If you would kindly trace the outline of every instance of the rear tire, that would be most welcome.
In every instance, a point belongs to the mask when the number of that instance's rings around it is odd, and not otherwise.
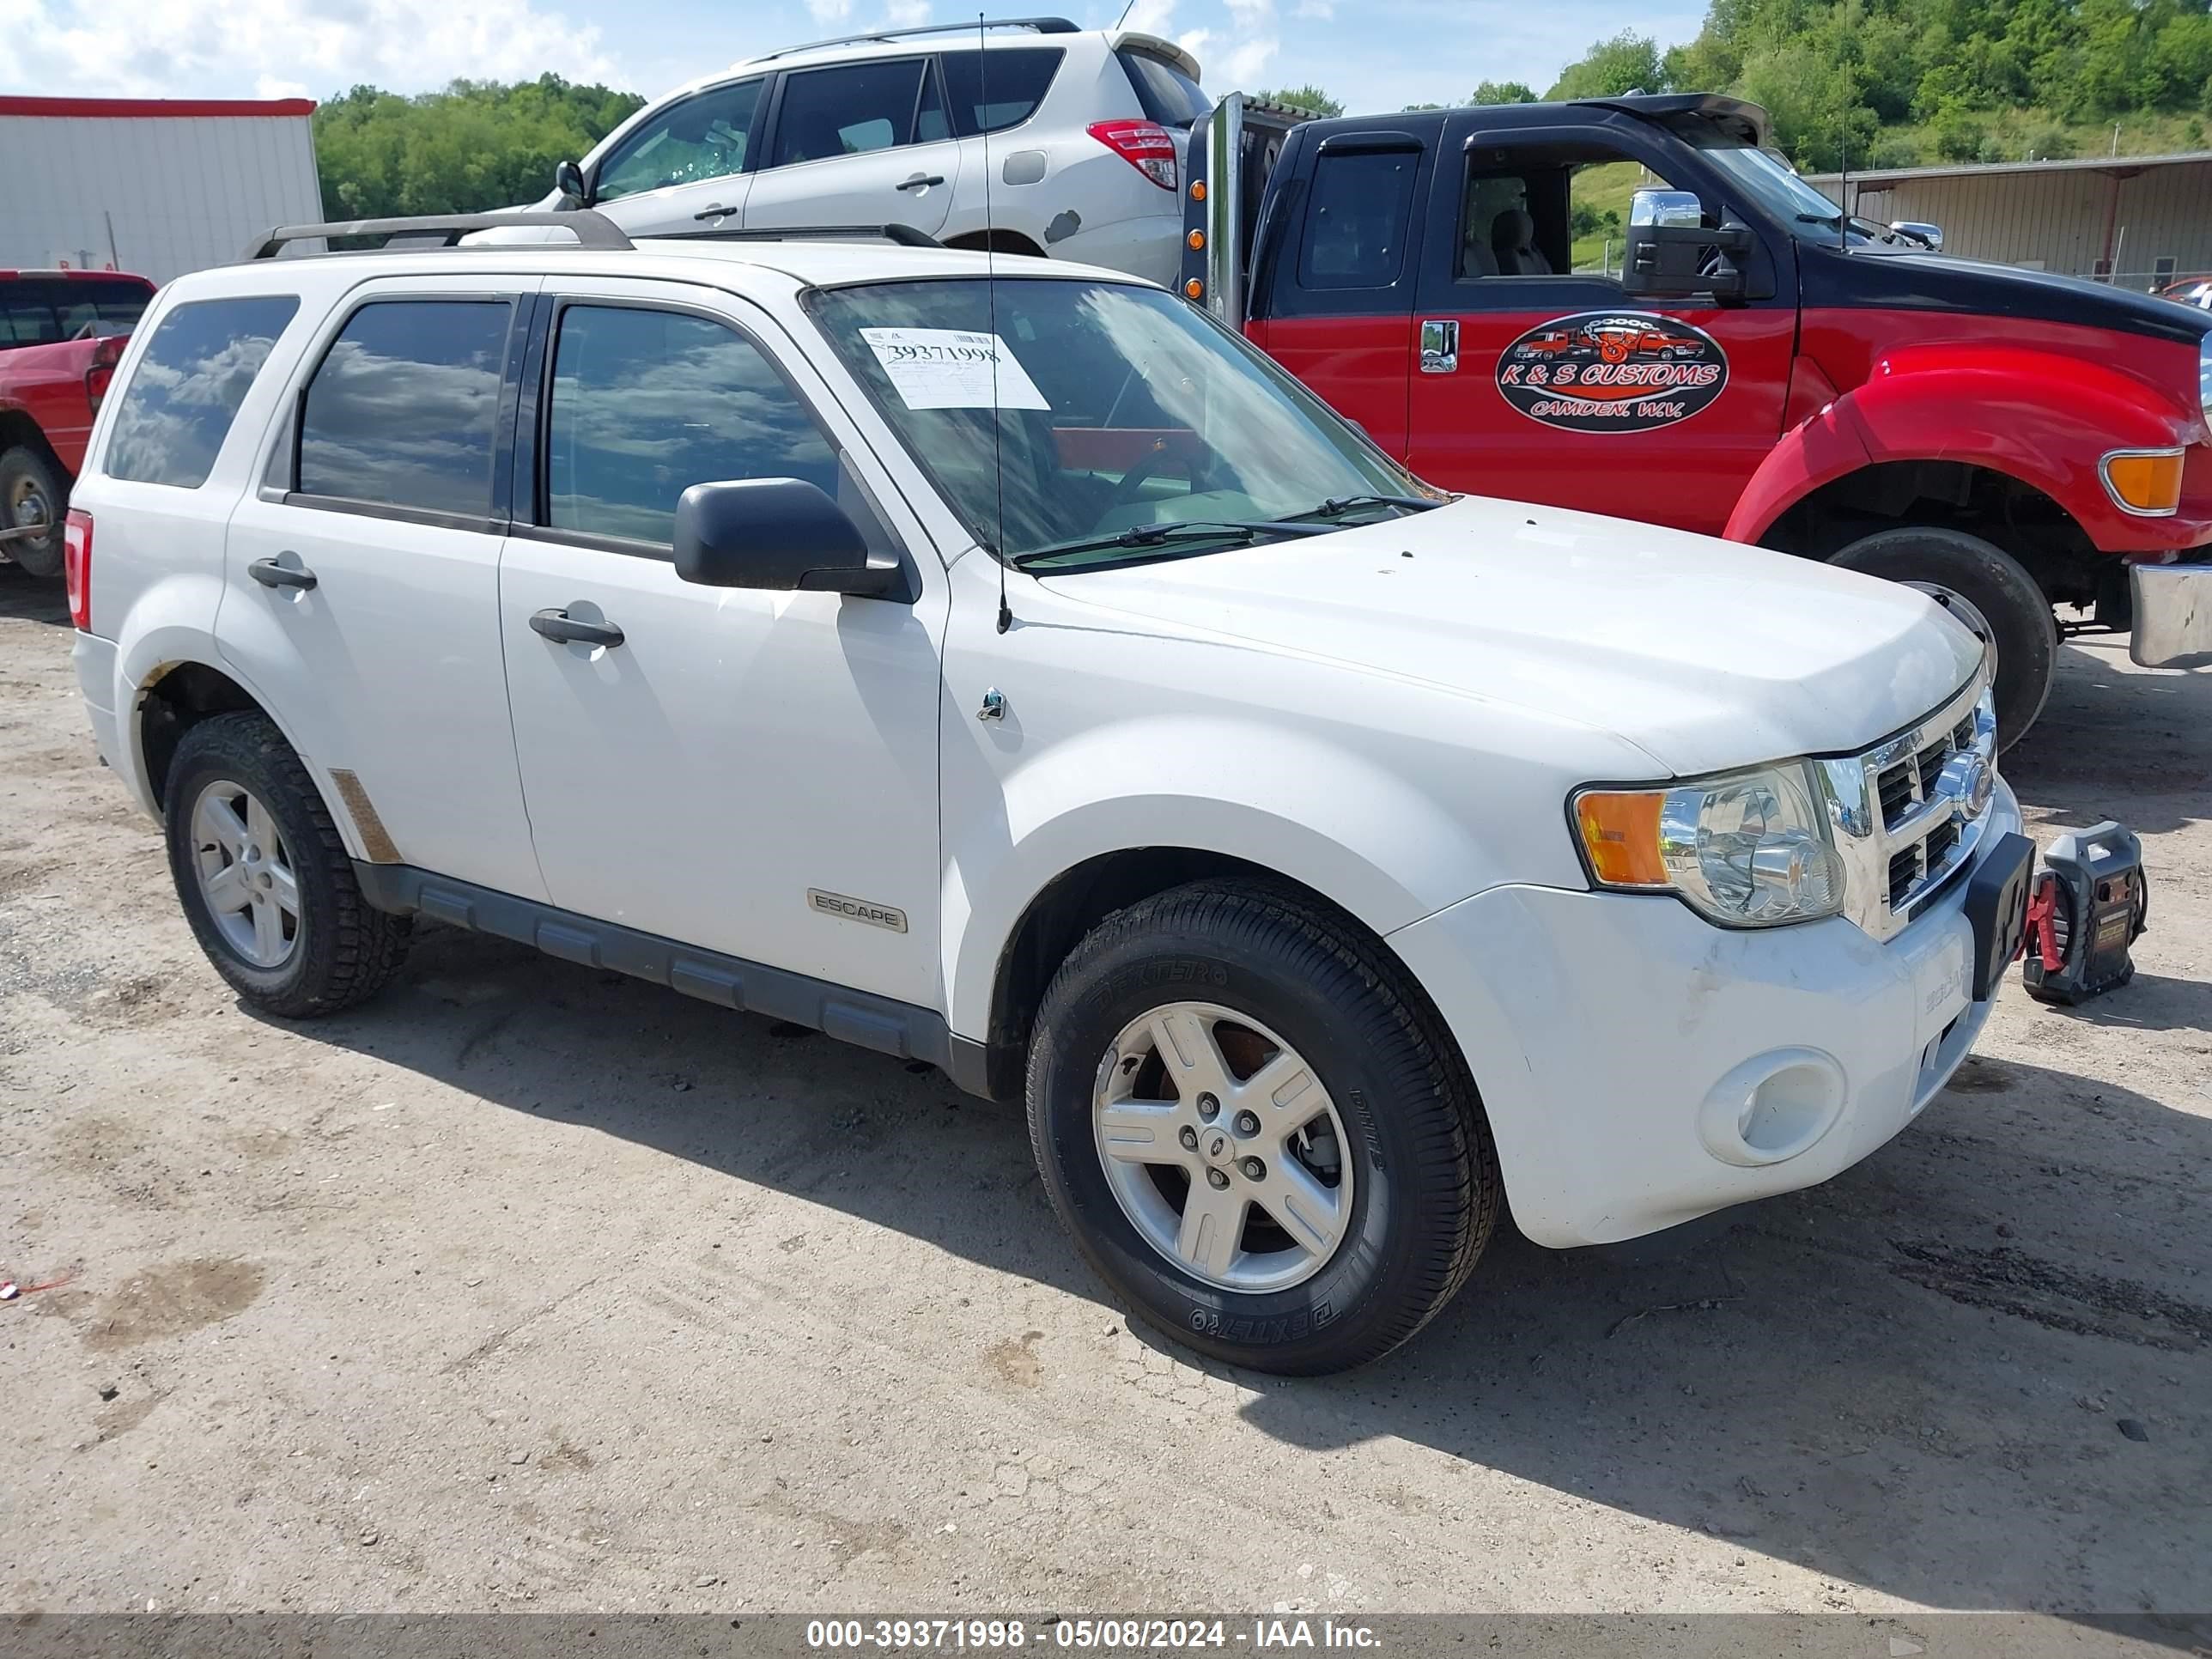
[[[1086,1259],[1143,1316],[1180,1341],[1233,1364],[1285,1374],[1319,1375],[1367,1363],[1410,1339],[1464,1284],[1504,1210],[1503,1190],[1486,1125],[1459,1054],[1402,968],[1352,924],[1264,881],[1222,881],[1178,887],[1106,918],[1075,948],[1047,989],[1030,1048],[1026,1095],[1033,1146],[1049,1198]]]
[[[307,770],[270,720],[257,712],[214,715],[186,730],[173,757],[163,798],[171,872],[186,917],[210,961],[245,1001],[269,1013],[295,1019],[334,1013],[367,1000],[382,988],[404,961],[412,923],[368,905],[335,825]]]
[[[1984,539],[1961,532],[1934,527],[1908,527],[1881,532],[1853,543],[1830,557],[1835,564],[1899,582],[1929,586],[1964,599],[1987,625],[1996,657],[1996,702],[1999,746],[2008,749],[2032,726],[2048,698],[2060,638],[2051,605],[2027,571],[2007,552]]]
[[[33,447],[18,446],[0,453],[0,531],[40,521],[48,526],[45,534],[34,538],[18,538],[0,544],[0,550],[28,575],[46,580],[60,576],[64,568],[64,523],[68,491],[52,464]]]

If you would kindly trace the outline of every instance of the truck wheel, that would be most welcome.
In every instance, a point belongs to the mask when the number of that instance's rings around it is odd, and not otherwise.
[[[239,712],[213,717],[188,728],[174,753],[165,791],[166,834],[173,877],[192,931],[214,966],[247,1003],[275,1015],[301,1018],[338,1012],[374,994],[396,971],[405,954],[411,923],[369,907],[362,894],[343,843],[309,774],[272,723],[258,713]]]
[[[1832,556],[1830,562],[1923,588],[1993,646],[1996,657],[1996,706],[2000,748],[2009,748],[2030,728],[2045,704],[2056,663],[2059,635],[2051,606],[2026,569],[2008,554],[1987,541],[1960,532],[1933,527],[1908,527],[1881,532],[1853,543]]]
[[[0,544],[0,551],[33,576],[51,579],[61,574],[64,564],[64,521],[68,493],[49,462],[32,447],[18,446],[0,453],[0,531],[41,524],[47,526],[44,534],[33,538],[15,538]]]
[[[1402,969],[1377,945],[1284,890],[1262,882],[1226,881],[1181,886],[1108,917],[1079,944],[1053,979],[1037,1019],[1026,1079],[1031,1142],[1053,1205],[1092,1267],[1146,1317],[1188,1346],[1234,1364],[1286,1374],[1322,1374],[1369,1362],[1407,1340],[1451,1298],[1471,1271],[1500,1215],[1504,1195],[1488,1131],[1465,1067]]]

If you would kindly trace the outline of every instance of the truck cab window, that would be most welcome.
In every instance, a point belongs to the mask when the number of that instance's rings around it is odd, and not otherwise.
[[[1615,152],[1598,151],[1496,170],[1471,166],[1463,188],[1456,275],[1463,279],[1567,275],[1611,275],[1618,272],[1631,196],[1639,187],[1667,187],[1667,181]]]
[[[1321,155],[1316,168],[1299,260],[1299,283],[1309,289],[1385,288],[1396,282],[1402,266],[1419,152],[1410,149]]]

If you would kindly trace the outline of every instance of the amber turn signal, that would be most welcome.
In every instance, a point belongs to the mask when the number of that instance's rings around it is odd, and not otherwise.
[[[1619,886],[1667,886],[1672,883],[1660,849],[1660,820],[1664,795],[1662,792],[1592,792],[1582,793],[1575,800],[1576,823],[1593,874],[1603,884]]]
[[[1187,240],[1188,246],[1194,250],[1201,249],[1205,245],[1205,235],[1202,230],[1194,229],[1188,234]]]
[[[1192,200],[1203,202],[1206,197],[1206,185],[1205,180],[1194,180],[1189,188],[1189,191]]]
[[[2176,510],[2179,500],[2184,465],[2184,452],[2178,448],[2170,450],[2115,452],[2103,458],[2103,471],[2108,489],[2118,502],[2130,512],[2146,514],[2167,514]]]
[[[1184,285],[1184,289],[1187,297],[1194,301],[1201,298],[1204,289],[1204,285],[1201,280],[1194,277],[1188,280]]]

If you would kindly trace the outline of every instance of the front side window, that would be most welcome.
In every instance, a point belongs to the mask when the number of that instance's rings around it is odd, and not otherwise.
[[[839,486],[837,455],[809,411],[753,343],[726,325],[696,315],[647,309],[573,304],[562,313],[547,422],[545,523],[552,528],[667,545],[678,501],[692,483],[770,477],[799,477],[836,495]]]
[[[986,283],[963,278],[874,284],[820,291],[809,302],[812,315],[896,434],[980,543],[1013,558],[1053,559],[1054,569],[1148,555],[1141,543],[1054,552],[1062,544],[1175,526],[1228,526],[1222,544],[1282,530],[1274,520],[1349,523],[1395,507],[1345,508],[1340,498],[1420,495],[1421,487],[1263,356],[1182,301],[1156,289],[1085,280],[1016,278]],[[1177,551],[1202,550],[1203,543],[1178,539]]]
[[[156,326],[122,392],[102,470],[112,478],[191,489],[204,483],[246,395],[277,338],[297,311],[299,301],[291,295],[262,295],[184,303],[172,307]]]
[[[1409,149],[1340,154],[1321,153],[1316,168],[1299,264],[1300,286],[1309,289],[1388,288],[1398,279],[1403,263],[1419,151]]]
[[[491,514],[496,416],[512,307],[507,301],[373,301],[355,313],[332,343],[307,389],[301,416],[297,489],[306,495],[478,519]]]
[[[739,173],[744,170],[751,128],[765,80],[755,78],[708,90],[684,100],[644,123],[600,164],[592,192],[594,202],[604,202],[669,186],[703,182]]]
[[[1045,96],[1065,55],[1060,48],[1023,47],[946,52],[939,58],[951,105],[953,131],[962,138],[1007,129],[1028,119]]]
[[[919,58],[887,62],[872,61],[792,73],[786,79],[776,118],[772,167],[902,146],[913,143],[927,61]]]

